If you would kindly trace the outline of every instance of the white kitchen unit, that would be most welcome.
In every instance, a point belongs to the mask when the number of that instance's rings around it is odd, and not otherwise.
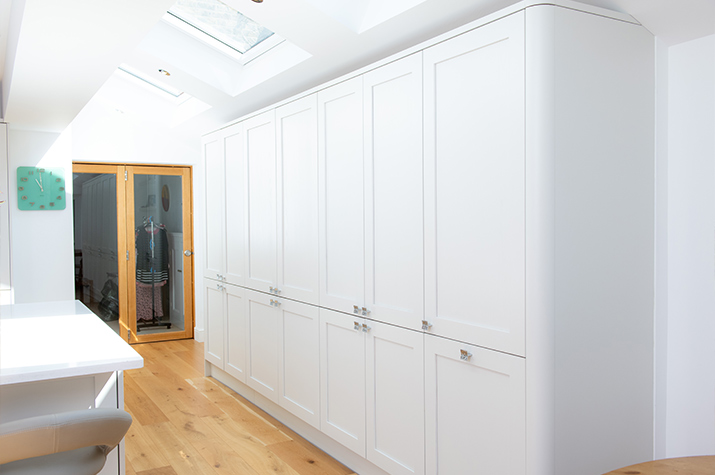
[[[0,304],[13,304],[13,293],[11,281],[10,242],[9,217],[9,175],[7,155],[8,151],[7,142],[7,124],[0,122],[0,201],[5,202],[0,204]]]
[[[123,370],[142,368],[144,362],[140,355],[79,301],[62,301],[56,302],[0,305],[0,422],[8,422],[29,417],[90,408],[124,408]],[[109,454],[100,475],[123,475],[125,471],[124,440]]]
[[[247,334],[247,324],[245,303],[246,299],[244,288],[219,282],[213,279],[204,279],[204,291],[205,313],[207,321],[207,336],[205,344],[205,354],[206,360],[220,368],[241,382],[246,382]]]
[[[256,296],[255,326],[243,334],[261,344],[249,357],[263,386],[231,376],[213,357],[207,344],[207,371],[254,402],[359,473],[384,474],[597,475],[653,457],[654,38],[630,16],[565,0],[546,4],[522,2],[237,121],[234,128],[276,117],[277,208],[273,211],[269,195],[256,197],[265,205],[244,231],[273,243],[269,219],[277,221],[278,274],[289,269],[292,287],[305,289],[282,298],[271,288]],[[317,142],[318,168],[289,169],[311,155],[314,137]],[[294,317],[278,316],[288,303],[306,306]],[[283,250],[305,249],[300,259],[280,257]],[[264,178],[247,175],[246,193]],[[302,365],[307,366],[302,386],[294,378]],[[314,236],[315,198],[317,189],[318,239]],[[301,248],[296,242],[318,242],[318,248]],[[209,338],[225,337],[227,330],[210,331]],[[319,299],[312,289],[317,267]]]

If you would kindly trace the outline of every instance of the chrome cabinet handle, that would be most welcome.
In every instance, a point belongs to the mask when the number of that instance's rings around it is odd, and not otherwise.
[[[371,327],[365,324],[362,324],[362,331],[365,333],[369,332],[370,329],[371,331]]]
[[[473,355],[469,351],[462,349],[460,349],[460,359],[466,361],[468,361]]]
[[[430,323],[426,320],[422,320],[422,330],[427,331],[432,327],[432,324]]]
[[[276,287],[270,286],[269,288],[269,292],[273,294],[277,295],[281,293],[281,291],[280,289]]]
[[[357,305],[353,305],[353,313],[355,314],[359,314],[360,310],[360,309]]]
[[[270,305],[273,306],[277,307],[281,305],[281,302],[273,299],[270,299]]]
[[[356,330],[360,330],[361,326],[357,321],[354,321],[354,329]]]
[[[370,310],[365,307],[362,307],[362,315],[364,316],[368,316],[366,315],[370,314]]]

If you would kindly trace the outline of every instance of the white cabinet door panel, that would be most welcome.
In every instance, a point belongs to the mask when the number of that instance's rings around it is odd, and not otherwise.
[[[277,242],[276,217],[276,172],[274,111],[272,110],[243,122],[245,152],[247,171],[247,222],[248,228],[246,250],[247,273],[245,283],[248,288],[268,292],[270,287],[276,285],[276,270],[277,260],[276,256]]]
[[[226,297],[226,327],[227,339],[226,364],[225,371],[243,383],[246,383],[247,339],[247,326],[245,296],[245,289],[231,285],[226,285],[225,293]]]
[[[279,404],[292,413],[315,427],[320,429],[320,374],[319,309],[316,307],[280,298],[281,324],[279,339]]]
[[[362,77],[358,77],[318,92],[319,181],[320,193],[320,305],[338,310],[352,312],[354,305],[364,305],[364,241],[363,162]]]
[[[274,402],[278,403],[278,338],[280,313],[276,307],[270,304],[273,297],[246,289],[246,316],[248,328],[248,364],[247,385]]]
[[[362,331],[363,318],[353,317],[324,309],[320,309],[320,326],[321,390],[322,394],[321,411],[321,431],[363,457],[366,451],[365,442],[366,416],[365,407],[365,338]]]
[[[524,69],[524,28],[522,12],[424,50],[425,90],[425,177],[426,312],[434,333],[515,354],[524,355],[525,273],[525,250]]]
[[[423,333],[367,320],[365,324],[371,327],[366,334],[367,434],[367,459],[393,475],[405,475],[424,474],[424,352],[424,337]]]
[[[419,329],[424,315],[423,308],[424,269],[423,262],[423,179],[422,128],[422,55],[418,53],[370,72],[364,76],[366,209],[366,305],[371,311],[370,318],[410,328]]]
[[[224,370],[224,354],[226,334],[225,331],[225,296],[221,284],[214,280],[204,279],[204,294],[205,306],[206,330],[205,359],[220,368]]]
[[[222,141],[223,137],[221,130],[204,138],[203,146],[205,173],[205,182],[206,208],[205,212],[206,226],[206,244],[204,277],[216,279],[224,272],[225,254],[225,244],[224,240],[225,234],[224,212],[226,208],[224,192],[225,186],[224,177],[224,153]]]
[[[472,346],[426,334],[425,339],[426,466],[428,475],[443,475],[477,473],[496,475],[525,475],[526,432],[525,413],[525,360],[519,357]],[[467,351],[466,360],[461,359],[462,351]]]
[[[236,285],[245,285],[245,243],[246,225],[245,221],[246,167],[243,144],[242,124],[237,124],[225,129],[223,140],[225,163],[226,184],[225,197],[226,254],[225,271],[226,282]]]
[[[278,287],[282,296],[318,305],[319,301],[319,245],[318,190],[317,113],[317,95],[311,95],[276,109],[277,159],[278,163],[277,178],[278,204]]]

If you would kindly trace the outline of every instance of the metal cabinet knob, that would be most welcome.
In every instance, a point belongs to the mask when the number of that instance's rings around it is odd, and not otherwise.
[[[362,324],[362,331],[366,333],[370,330],[371,330],[371,327],[365,324]]]
[[[359,322],[354,321],[354,329],[356,330],[360,330],[361,326]]]
[[[281,305],[281,302],[273,299],[270,300],[270,305],[273,306],[277,307]]]
[[[368,316],[366,315],[370,314],[370,310],[365,307],[362,307],[362,315],[364,316]]]
[[[355,314],[359,314],[360,310],[360,309],[357,305],[353,305],[353,313]]]
[[[422,330],[427,331],[432,327],[432,324],[425,320],[422,320]]]
[[[473,355],[469,351],[462,349],[460,349],[460,359],[466,361],[468,361]]]

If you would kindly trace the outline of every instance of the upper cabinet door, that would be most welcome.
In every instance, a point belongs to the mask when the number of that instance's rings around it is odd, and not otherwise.
[[[354,307],[364,307],[364,214],[363,189],[364,185],[363,154],[363,122],[362,77],[358,77],[318,92],[319,181],[320,263],[320,305],[352,314]]]
[[[242,124],[236,124],[224,130],[223,143],[225,162],[226,187],[225,194],[226,259],[225,264],[225,280],[229,283],[236,285],[245,285],[245,239],[246,229],[245,216],[246,164],[243,145],[243,133]]]
[[[277,255],[278,259],[278,295],[316,305],[319,303],[319,233],[318,210],[317,95],[310,95],[276,109],[276,120],[278,217],[277,221],[278,237]]]
[[[426,314],[433,333],[518,355],[525,355],[525,204],[524,17],[522,12],[441,43],[424,51],[425,175]]]
[[[365,147],[365,189],[366,303],[371,318],[409,328],[420,329],[424,317],[423,304],[424,275],[423,218],[422,80],[421,52],[367,73],[364,77]]]
[[[219,131],[204,137],[203,142],[203,150],[205,171],[204,176],[205,180],[206,210],[205,216],[206,222],[206,243],[204,277],[220,280],[225,268],[225,179],[224,160],[223,131]]]
[[[246,219],[247,227],[245,253],[247,266],[245,284],[249,288],[265,292],[276,286],[276,272],[277,260],[276,256],[277,242],[276,217],[276,167],[274,109],[243,121],[244,147],[247,173],[246,190]]]

